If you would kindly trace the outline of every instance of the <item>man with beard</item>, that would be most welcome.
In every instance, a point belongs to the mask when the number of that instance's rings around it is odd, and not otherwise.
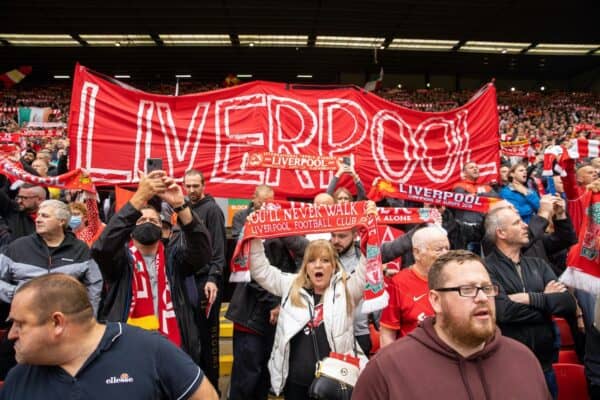
[[[20,237],[29,235],[35,232],[35,219],[39,206],[47,197],[47,192],[43,187],[25,183],[20,186],[17,195],[12,201],[4,190],[0,190],[0,215],[6,222],[12,236],[12,241]],[[4,181],[7,178],[3,177]]]
[[[429,300],[435,312],[435,318],[428,318],[416,329],[407,336],[382,349],[370,360],[354,388],[352,399],[361,400],[479,399],[550,399],[539,364],[529,350],[521,344],[503,336],[495,326],[495,305],[493,299],[498,293],[498,287],[493,284],[479,257],[469,251],[455,250],[440,256],[433,264],[428,274]]]
[[[198,314],[199,318],[200,336],[202,351],[200,365],[213,386],[218,387],[219,371],[219,330],[220,324],[219,317],[222,295],[220,291],[222,284],[222,277],[226,261],[226,240],[225,221],[223,213],[213,197],[205,192],[205,180],[202,172],[195,170],[190,170],[185,173],[183,182],[192,209],[205,224],[210,234],[212,249],[208,253],[211,257],[207,264],[198,270],[195,275],[196,284],[200,292],[200,296],[195,307],[201,310]]]
[[[146,329],[158,331],[184,350],[196,363],[200,363],[199,327],[197,323],[199,311],[191,299],[200,297],[193,283],[194,276],[210,259],[211,251],[209,234],[204,224],[191,210],[185,199],[181,188],[163,171],[154,171],[146,176],[142,175],[137,190],[130,200],[113,216],[92,248],[92,255],[100,267],[106,286],[101,309],[98,316],[99,321],[124,322]],[[177,215],[180,228],[173,236],[166,247],[161,239],[162,227],[160,213],[147,204],[156,195],[170,205]]]
[[[544,372],[550,390],[556,398],[557,389],[555,377],[552,366],[558,351],[555,347],[555,331],[551,315],[566,317],[576,312],[576,301],[563,284],[558,281],[549,264],[540,258],[522,256],[521,251],[529,242],[527,225],[512,208],[495,208],[486,215],[485,225],[486,236],[495,246],[491,253],[484,260],[492,281],[501,288],[496,298],[497,322],[503,334],[521,342],[531,349],[538,359]]]
[[[537,212],[540,206],[540,201],[538,193],[527,187],[527,166],[523,163],[520,163],[513,165],[509,171],[509,177],[510,183],[501,189],[499,194],[502,198],[507,200],[515,206],[524,222],[529,223],[531,216]]]

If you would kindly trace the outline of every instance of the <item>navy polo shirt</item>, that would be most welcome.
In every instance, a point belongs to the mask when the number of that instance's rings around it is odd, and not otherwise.
[[[192,361],[190,357],[158,333],[147,331],[121,323],[109,323],[99,345],[75,376],[71,376],[60,367],[48,366],[18,365],[9,372],[0,395],[0,400],[9,399],[45,400],[54,399],[110,400],[157,399],[186,399],[197,390],[204,376],[200,368]]]

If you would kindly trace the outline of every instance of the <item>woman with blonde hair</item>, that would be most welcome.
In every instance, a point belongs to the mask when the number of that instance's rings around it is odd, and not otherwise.
[[[353,311],[361,299],[365,283],[365,260],[363,256],[355,272],[351,277],[345,273],[335,250],[329,241],[321,239],[310,242],[305,251],[301,268],[297,274],[286,274],[268,263],[261,240],[255,239],[251,242],[250,267],[252,278],[265,289],[282,299],[281,306],[272,353],[269,362],[272,388],[278,396],[283,392],[286,400],[307,399],[309,386],[314,378],[317,352],[320,360],[329,355],[330,351],[343,354],[359,355],[362,362],[367,362],[355,340],[353,329]]]

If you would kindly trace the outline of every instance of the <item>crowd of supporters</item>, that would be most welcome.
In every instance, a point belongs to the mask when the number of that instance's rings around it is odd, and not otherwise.
[[[558,391],[552,367],[560,352],[560,334],[552,316],[563,318],[572,330],[578,359],[585,360],[591,396],[600,396],[600,333],[595,329],[594,297],[585,292],[570,290],[556,279],[566,268],[566,253],[577,243],[585,218],[585,193],[600,191],[600,160],[599,156],[566,161],[560,165],[550,165],[551,173],[545,177],[544,151],[556,145],[567,149],[578,137],[593,142],[600,139],[600,96],[590,93],[542,92],[528,93],[515,91],[498,93],[499,133],[502,142],[526,142],[529,150],[523,156],[502,156],[502,175],[492,182],[481,182],[477,165],[470,161],[462,167],[462,178],[453,191],[501,199],[488,214],[440,208],[441,224],[434,227],[398,226],[405,234],[382,248],[384,263],[402,257],[403,270],[384,269],[391,304],[381,313],[360,314],[360,287],[364,282],[364,264],[357,231],[336,232],[325,240],[310,241],[298,236],[251,243],[252,283],[237,285],[228,314],[234,322],[234,364],[230,398],[266,398],[270,388],[289,399],[306,397],[314,372],[314,362],[333,351],[358,353],[364,361],[373,354],[372,328],[380,331],[383,348],[408,335],[426,318],[440,315],[426,294],[429,273],[436,259],[450,250],[467,249],[485,258],[485,266],[493,284],[482,287],[455,287],[461,296],[478,298],[479,291],[495,300],[498,324],[503,334],[523,343],[537,358],[550,393],[555,397]],[[47,270],[71,274],[86,286],[95,312],[104,320],[127,322],[160,331],[188,353],[216,388],[218,384],[219,307],[228,283],[223,281],[226,265],[225,221],[201,172],[191,170],[181,178],[152,173],[142,179],[134,196],[123,208],[115,211],[114,196],[102,203],[83,192],[43,187],[0,176],[0,241],[3,246],[0,258],[0,298],[7,310],[18,286]],[[15,107],[48,107],[55,111],[49,121],[68,123],[70,88],[65,84],[31,90],[13,89],[0,93],[0,132],[18,131]],[[43,177],[60,175],[68,171],[66,132],[62,136],[29,138],[21,152],[9,156],[31,174]],[[448,92],[438,89],[410,91],[395,89],[380,90],[379,95],[397,104],[429,112],[451,110],[467,102],[474,92]],[[327,191],[315,203],[331,204],[364,199],[366,191],[353,165],[341,163]],[[273,188],[259,186],[247,209],[234,218],[233,240],[237,240],[246,217],[273,198]],[[10,342],[6,337],[0,345],[0,368],[5,375],[14,362]],[[353,199],[348,189],[336,188],[340,176],[348,173],[359,190],[359,198]],[[216,84],[182,84],[179,94],[199,92],[219,88]],[[149,284],[154,300],[147,303],[130,292]],[[165,275],[171,284],[171,309],[155,294],[165,290]],[[326,295],[328,289],[335,292],[336,282],[343,283],[343,305]],[[174,85],[155,85],[141,88],[155,93],[174,94]],[[389,201],[377,205],[420,207],[425,205]],[[314,333],[319,347],[313,358],[313,338],[307,332]],[[297,311],[304,304],[309,306],[310,316]],[[145,265],[146,275],[136,272],[138,265]],[[174,183],[174,177],[183,179],[183,188]],[[148,324],[150,313],[161,317]],[[40,256],[50,254],[50,266]],[[278,319],[286,321],[287,329],[277,324]],[[126,287],[132,279],[138,287]],[[53,261],[54,254],[60,254],[60,261]],[[307,301],[303,289],[310,288]],[[174,325],[183,331],[173,334]],[[321,313],[317,322],[313,313]],[[156,206],[150,211],[146,203]]]

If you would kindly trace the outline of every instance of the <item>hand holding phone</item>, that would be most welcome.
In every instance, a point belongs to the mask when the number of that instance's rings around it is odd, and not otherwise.
[[[146,174],[148,174],[153,171],[159,170],[163,170],[163,163],[161,158],[147,158],[146,161]]]

